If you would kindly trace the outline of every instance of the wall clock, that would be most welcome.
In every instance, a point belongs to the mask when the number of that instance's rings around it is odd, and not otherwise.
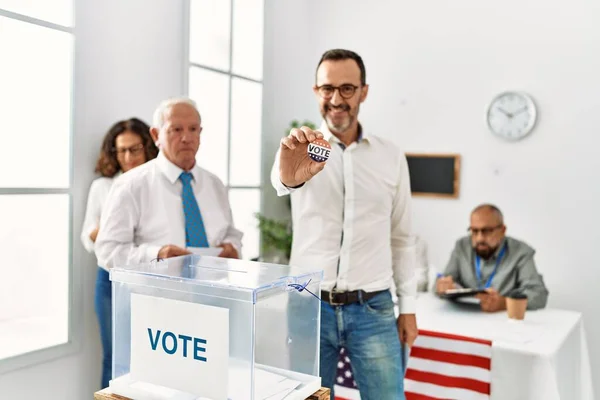
[[[537,117],[537,113],[536,106],[532,98],[527,94],[523,92],[513,91],[506,91],[496,96],[489,105],[487,112],[487,123],[489,128],[492,133],[506,140],[515,141],[523,138],[533,131]]]

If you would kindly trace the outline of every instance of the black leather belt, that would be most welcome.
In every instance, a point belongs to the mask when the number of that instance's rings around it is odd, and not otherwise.
[[[321,300],[326,302],[333,306],[346,305],[360,302],[360,300],[366,301],[383,292],[387,292],[387,290],[384,290],[372,292],[368,292],[361,290],[355,290],[357,291],[335,292],[321,291]]]

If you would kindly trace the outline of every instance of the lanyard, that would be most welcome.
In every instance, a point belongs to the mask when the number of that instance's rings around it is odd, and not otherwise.
[[[505,244],[498,255],[494,269],[490,275],[488,279],[484,288],[486,289],[490,287],[499,265],[503,257],[506,250],[506,244]],[[477,279],[478,286],[481,288],[482,277],[481,276],[481,259],[479,255],[476,255],[475,263]]]

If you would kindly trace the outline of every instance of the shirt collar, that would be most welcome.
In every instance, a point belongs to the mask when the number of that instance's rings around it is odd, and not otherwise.
[[[159,151],[157,158],[157,164],[160,170],[167,178],[170,183],[173,184],[178,181],[179,177],[184,170],[179,167],[166,158],[166,157],[162,151]],[[189,171],[192,175],[195,182],[198,182],[199,178],[199,168],[196,163],[193,168]]]
[[[336,143],[345,147],[344,145],[329,129],[326,122],[322,121],[321,125],[318,130],[324,135],[324,139],[328,141],[331,144]],[[356,142],[359,143],[362,141],[369,143],[370,141],[370,135],[364,132],[363,126],[359,122],[358,131],[358,136]]]

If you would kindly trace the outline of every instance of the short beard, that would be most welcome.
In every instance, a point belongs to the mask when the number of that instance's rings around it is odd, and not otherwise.
[[[487,260],[488,259],[495,253],[496,249],[488,247],[484,250],[482,250],[478,249],[475,245],[474,249],[475,253],[482,258]]]
[[[355,118],[350,114],[351,109],[349,105],[345,104],[335,107],[329,104],[325,104],[322,109],[321,113],[323,118],[326,122],[329,129],[332,133],[342,134],[348,130],[354,121]],[[329,119],[327,114],[330,109],[342,109],[348,113],[348,118],[346,123],[335,125]]]
[[[336,125],[332,124],[330,120],[326,117],[325,118],[326,122],[329,129],[332,133],[341,134],[342,134],[351,126],[352,122],[353,121],[349,118],[348,122],[341,125]]]

